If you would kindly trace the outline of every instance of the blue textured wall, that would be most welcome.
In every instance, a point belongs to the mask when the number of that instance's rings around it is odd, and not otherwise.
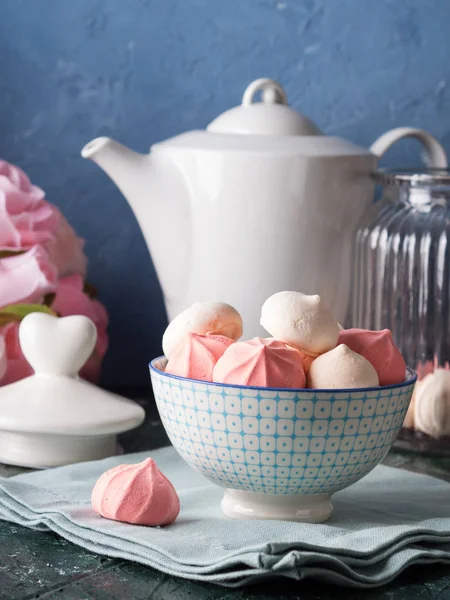
[[[90,264],[89,276],[110,311],[112,347],[105,364],[105,384],[146,384],[148,359],[159,353],[159,340],[166,323],[160,290],[142,236],[123,197],[96,166],[79,158],[80,147],[97,135],[110,135],[142,152],[153,143],[188,129],[205,127],[217,114],[238,103],[248,82],[263,75],[275,78],[284,83],[291,103],[312,118],[325,131],[367,145],[386,129],[401,125],[422,126],[438,136],[450,152],[450,34],[450,3],[446,0],[34,0],[2,0],[0,26],[0,156],[23,167],[59,206],[86,241]],[[417,162],[417,146],[404,142],[387,156],[386,162],[405,165]]]

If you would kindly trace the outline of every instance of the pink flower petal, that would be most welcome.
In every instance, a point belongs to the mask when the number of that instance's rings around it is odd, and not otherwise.
[[[0,189],[4,191],[6,195],[8,212],[12,214],[17,214],[25,210],[32,210],[44,197],[44,192],[38,188],[35,188],[29,192],[25,192],[19,188],[10,180],[4,175],[0,175]]]
[[[6,200],[5,193],[0,189],[0,247],[7,248],[18,248],[20,244],[20,234],[12,218],[6,210]]]
[[[18,167],[6,161],[0,160],[0,174],[5,176],[21,190],[27,192],[31,192],[33,187],[29,179],[25,173]]]
[[[13,359],[20,358],[22,354],[18,334],[19,326],[19,322],[13,322],[0,329],[0,333],[4,338],[5,340],[8,358]]]
[[[56,290],[56,296],[52,304],[52,308],[62,316],[79,315],[83,315],[93,320],[95,316],[91,301],[88,296],[83,293],[83,279],[78,275],[72,275],[61,279]]]
[[[57,207],[47,202],[43,191],[36,186],[32,185],[24,172],[19,168],[4,161],[0,161],[0,249],[11,250],[28,250],[37,244],[44,245],[50,256],[50,260],[55,264],[60,277],[74,273],[79,273],[84,276],[86,272],[87,260],[83,250],[85,241],[79,238]]]
[[[57,271],[49,259],[47,252],[41,246],[37,246],[23,254],[3,259],[0,262],[0,306],[4,306],[17,303],[31,303],[40,302],[45,295],[55,290],[57,282]]]
[[[107,311],[105,307],[102,303],[95,299],[92,302],[92,307],[95,313],[95,322],[101,327],[106,329],[109,323],[109,317]]]
[[[33,374],[33,370],[27,362],[21,350],[18,335],[19,323],[12,323],[0,329],[0,332],[4,339],[6,347],[7,365],[6,373],[1,381],[1,385],[6,385],[20,380]]]
[[[84,241],[76,235],[74,231],[60,211],[56,209],[59,220],[58,226],[54,231],[54,238],[48,242],[46,246],[51,259],[57,267],[60,277],[64,277],[73,274],[80,274],[84,277],[86,273],[87,263],[87,259],[83,251],[84,245]]]
[[[83,278],[79,275],[72,275],[61,279],[58,285],[55,298],[52,304],[52,308],[62,316],[77,315],[83,315],[91,319],[97,327],[97,337],[96,350],[99,359],[102,359],[107,350],[109,341],[107,332],[108,316],[105,308],[99,301],[90,299],[83,291]]]
[[[80,371],[80,377],[89,381],[92,383],[98,383],[100,378],[101,370],[101,358],[97,356],[95,350],[89,360],[85,364]]]

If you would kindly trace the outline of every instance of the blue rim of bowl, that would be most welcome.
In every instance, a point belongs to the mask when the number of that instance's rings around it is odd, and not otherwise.
[[[333,388],[329,389],[323,388],[264,388],[256,386],[248,386],[233,384],[226,384],[193,379],[183,377],[166,373],[155,366],[156,362],[166,359],[164,355],[152,360],[149,364],[150,370],[160,375],[169,379],[174,379],[186,382],[199,383],[205,385],[219,387],[226,387],[238,389],[244,388],[254,390],[274,392],[292,392],[337,393],[353,393],[397,389],[410,386],[416,383],[417,379],[417,374],[414,370],[407,367],[406,371],[410,378],[400,383],[381,386],[362,388]]]

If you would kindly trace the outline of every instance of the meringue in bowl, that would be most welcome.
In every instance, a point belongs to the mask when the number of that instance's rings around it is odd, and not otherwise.
[[[415,373],[408,368],[404,382],[388,386],[350,389],[279,389],[204,382],[171,375],[164,371],[167,361],[163,356],[150,362],[150,372],[155,398],[162,421],[171,442],[186,462],[213,482],[225,488],[222,509],[227,516],[242,519],[277,519],[310,522],[326,521],[332,513],[331,495],[361,479],[383,460],[400,430],[410,402],[416,378]]]

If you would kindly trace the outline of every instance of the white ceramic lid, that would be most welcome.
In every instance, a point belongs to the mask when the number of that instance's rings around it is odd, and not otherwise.
[[[54,466],[78,461],[102,458],[114,453],[116,434],[134,428],[144,421],[145,411],[136,403],[106,391],[79,378],[77,373],[91,355],[95,346],[97,333],[94,323],[83,315],[60,318],[37,312],[26,316],[20,324],[19,337],[22,352],[36,374],[0,388],[0,462],[36,467]]]
[[[263,78],[252,82],[244,92],[242,104],[227,111],[220,115],[210,123],[205,131],[193,131],[182,134],[154,145],[152,150],[157,152],[175,149],[192,150],[208,150],[222,152],[232,151],[305,156],[305,157],[372,156],[369,150],[358,146],[341,138],[325,136],[311,120],[288,105],[285,91],[279,83],[270,79]],[[256,95],[261,91],[261,102],[256,102]]]

